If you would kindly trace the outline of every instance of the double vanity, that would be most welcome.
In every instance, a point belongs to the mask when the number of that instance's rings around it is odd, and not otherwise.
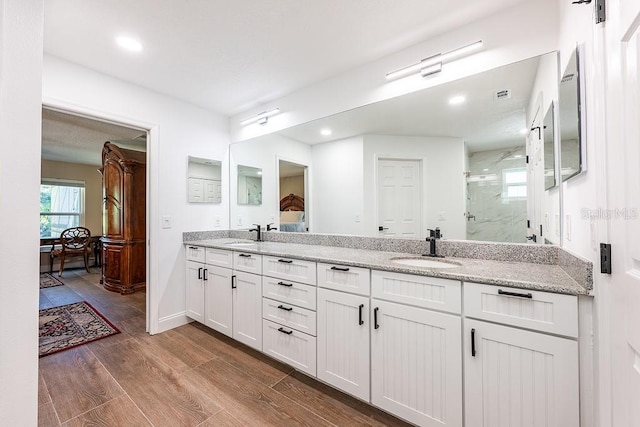
[[[537,262],[500,261],[495,252],[528,251],[528,245],[493,245],[492,259],[449,257],[437,259],[421,257],[417,247],[390,251],[381,244],[375,250],[336,246],[267,241],[257,242],[229,236],[215,239],[185,239],[187,279],[186,288],[186,316],[289,365],[306,374],[421,427],[439,425],[462,426],[521,425],[523,420],[531,420],[530,425],[579,426],[578,295],[588,295],[588,287],[558,263],[560,248],[548,248]],[[522,253],[518,258],[527,260],[533,255]],[[456,251],[454,241],[448,251]]]

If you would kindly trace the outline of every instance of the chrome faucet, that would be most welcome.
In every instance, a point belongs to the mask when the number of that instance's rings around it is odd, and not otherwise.
[[[261,229],[261,225],[259,224],[253,224],[257,227],[256,228],[247,230],[250,232],[256,231],[257,232],[256,239],[257,242],[261,242],[262,240]]]
[[[442,236],[439,228],[438,227],[434,230],[428,229],[430,235],[426,239],[429,243],[429,254],[423,254],[423,256],[436,257],[445,257],[441,255],[437,255],[436,240],[439,240]]]

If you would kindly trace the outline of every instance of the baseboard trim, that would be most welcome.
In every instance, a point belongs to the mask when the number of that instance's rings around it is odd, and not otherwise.
[[[185,311],[171,315],[163,317],[159,319],[157,332],[160,333],[185,325],[191,322],[191,319],[188,318]]]

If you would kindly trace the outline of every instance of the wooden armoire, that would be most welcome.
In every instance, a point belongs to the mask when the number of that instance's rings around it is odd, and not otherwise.
[[[102,250],[102,284],[108,290],[128,294],[145,289],[146,283],[146,153],[122,148],[110,142],[106,142],[103,147],[101,172],[103,185],[103,234],[101,238]]]

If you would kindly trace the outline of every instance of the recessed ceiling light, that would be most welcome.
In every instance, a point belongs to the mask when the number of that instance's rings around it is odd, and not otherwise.
[[[488,168],[484,168],[483,171],[486,172],[490,170]]]
[[[138,41],[130,37],[120,36],[116,38],[117,44],[122,48],[129,51],[134,52],[140,52],[143,48],[142,44]]]
[[[528,130],[525,128],[522,129],[518,132],[522,135],[523,135],[527,134]]]
[[[262,171],[261,170],[257,170],[259,171],[256,171],[257,176],[258,175],[262,175]]]
[[[524,157],[520,154],[516,154],[515,156],[514,154],[514,158],[520,158]]]
[[[464,103],[466,100],[465,96],[459,95],[460,96],[455,96],[449,99],[449,104],[454,105],[456,105]]]
[[[322,129],[320,132],[322,136],[329,136],[333,133],[332,132],[330,129],[324,128],[326,129]]]

